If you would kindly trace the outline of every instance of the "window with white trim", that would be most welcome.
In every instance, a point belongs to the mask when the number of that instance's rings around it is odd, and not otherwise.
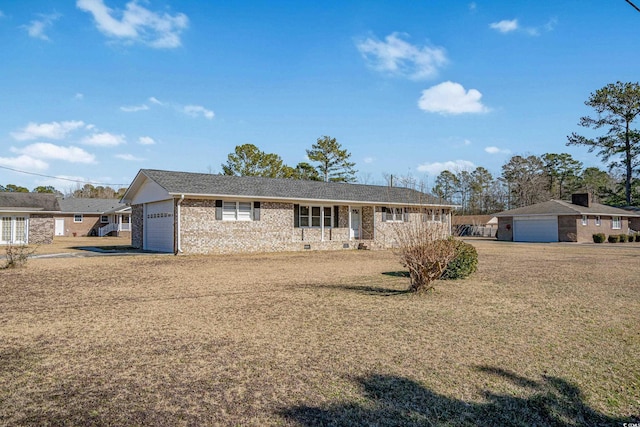
[[[619,216],[614,216],[612,217],[611,228],[614,229],[621,229],[621,217]]]
[[[107,223],[109,222],[108,215],[101,215],[100,221],[102,222],[100,223]]]
[[[595,219],[595,225],[597,226],[601,226],[601,218],[600,216],[596,216]]]
[[[83,215],[81,214],[74,214],[74,223],[82,223],[83,221]]]
[[[582,215],[581,223],[583,226],[587,226],[588,224],[588,219],[587,215]]]
[[[252,203],[248,202],[224,201],[223,204],[222,219],[226,221],[252,221]]]
[[[27,243],[28,225],[28,218],[15,216],[11,217],[7,216],[0,219],[0,243]]]
[[[406,208],[396,207],[387,207],[383,213],[384,217],[383,216],[384,221],[389,222],[403,222],[407,219],[405,213],[407,212]]]
[[[446,222],[447,218],[446,214],[440,209],[426,209],[422,214],[422,218],[423,222]]]
[[[333,225],[333,207],[325,206],[311,206],[299,205],[299,223],[300,227],[320,227],[322,223],[325,228],[331,228]]]

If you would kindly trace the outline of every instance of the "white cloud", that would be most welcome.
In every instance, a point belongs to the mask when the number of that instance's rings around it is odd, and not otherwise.
[[[373,163],[376,160],[372,157],[365,157],[363,160],[364,163],[369,164]]]
[[[546,23],[540,26],[526,27],[522,27],[519,23],[517,19],[509,20],[504,20],[492,23],[488,27],[504,34],[517,31],[518,32],[525,33],[531,36],[540,36],[541,31],[548,32],[553,31],[557,23],[557,18],[552,18]]]
[[[74,96],[74,99],[77,100],[83,100],[84,98],[84,94],[80,93],[76,93]]]
[[[85,123],[81,121],[70,121],[56,122],[40,124],[31,122],[21,131],[11,133],[14,139],[21,141],[42,138],[58,140],[65,138],[70,132],[83,127]]]
[[[21,156],[10,158],[4,157],[0,157],[0,165],[11,168],[22,170],[46,170],[49,165],[45,162],[39,159],[36,159],[27,155],[19,155]]]
[[[374,69],[396,75],[403,76],[418,80],[436,76],[439,69],[447,63],[446,52],[444,48],[438,47],[412,45],[401,38],[399,33],[392,33],[386,37],[384,42],[374,38],[368,38],[355,46]]]
[[[30,37],[37,38],[48,41],[50,40],[48,36],[44,32],[51,27],[56,20],[60,18],[61,14],[54,13],[52,14],[42,14],[38,20],[33,20],[27,25],[22,26],[22,28],[26,29]]]
[[[423,91],[418,103],[419,108],[425,111],[443,114],[485,113],[490,110],[480,102],[482,95],[479,91],[472,89],[466,91],[462,85],[448,81],[439,84]]]
[[[118,135],[107,132],[102,132],[98,133],[95,133],[82,139],[82,143],[88,145],[105,147],[109,147],[116,146],[122,144],[126,142],[124,135]]]
[[[182,111],[186,114],[193,117],[198,117],[202,116],[210,120],[214,118],[214,112],[203,107],[204,106],[192,105],[188,105],[183,107]]]
[[[517,18],[512,20],[503,20],[498,22],[490,23],[489,27],[502,33],[508,33],[517,30],[519,26]]]
[[[130,154],[118,154],[114,156],[114,157],[127,161],[142,161],[146,159],[136,157]]]
[[[138,142],[139,144],[144,145],[153,145],[157,142],[154,139],[148,136],[141,136],[143,137],[139,137]]]
[[[432,176],[435,176],[445,170],[450,170],[448,171],[454,172],[466,170],[472,170],[476,168],[476,166],[473,162],[465,160],[454,160],[456,161],[437,162],[420,164],[417,168],[418,171],[427,173]]]
[[[509,154],[511,151],[507,149],[501,149],[495,146],[489,146],[485,148],[484,151],[490,154]]]
[[[126,106],[122,106],[121,105],[120,110],[126,112],[135,112],[148,110],[149,108],[146,104],[142,104],[140,105]]]
[[[102,0],[79,0],[75,3],[79,9],[92,14],[98,29],[104,34],[109,37],[122,40],[126,42],[139,42],[155,48],[175,48],[181,46],[180,33],[188,27],[188,17],[182,13],[171,15],[167,13],[154,12],[141,6],[135,1],[131,1],[126,4],[124,11],[109,9]]]
[[[69,147],[64,147],[49,143],[38,142],[19,149],[17,148],[11,148],[11,151],[25,155],[37,159],[47,159],[62,160],[74,163],[95,163],[95,156],[78,147],[68,146]]]
[[[150,97],[148,101],[154,104],[162,106],[166,106],[166,103],[161,102],[161,101],[154,97]]]

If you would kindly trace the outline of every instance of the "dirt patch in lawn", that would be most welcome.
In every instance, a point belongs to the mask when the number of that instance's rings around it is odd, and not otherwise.
[[[0,271],[0,424],[13,425],[491,425],[541,425],[616,424],[637,419],[640,402],[640,248],[587,245],[535,245],[477,241],[480,270],[468,280],[438,283],[436,292],[420,297],[404,292],[409,283],[392,253],[368,251],[315,252],[227,256],[144,256],[30,260],[25,269]]]

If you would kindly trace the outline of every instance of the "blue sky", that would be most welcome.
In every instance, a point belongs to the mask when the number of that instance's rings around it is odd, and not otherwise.
[[[252,143],[265,152],[278,153],[289,166],[305,160],[305,151],[322,135],[334,137],[350,151],[361,181],[384,184],[384,174],[409,175],[430,185],[442,169],[471,169],[482,165],[498,176],[502,165],[513,155],[569,152],[587,166],[602,164],[583,147],[565,147],[566,138],[573,130],[589,134],[577,125],[579,117],[593,112],[583,104],[591,92],[615,81],[639,81],[640,14],[623,0],[599,1],[358,1],[254,1],[238,2],[175,0],[103,0],[47,1],[0,1],[0,167],[0,184],[15,183],[30,188],[50,184],[63,191],[77,187],[74,180],[119,186],[128,185],[141,167],[198,172],[217,172],[237,145]],[[11,171],[7,168],[67,179],[63,180]]]

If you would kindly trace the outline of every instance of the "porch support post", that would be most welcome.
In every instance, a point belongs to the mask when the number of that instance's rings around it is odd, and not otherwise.
[[[320,217],[321,227],[321,241],[325,242],[325,238],[324,219],[324,206],[321,206],[320,209],[320,213],[321,213]]]
[[[353,240],[352,231],[352,212],[351,205],[348,205],[348,223],[349,235],[349,239],[350,241]]]

